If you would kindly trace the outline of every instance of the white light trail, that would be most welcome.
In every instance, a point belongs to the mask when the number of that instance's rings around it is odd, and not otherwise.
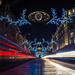
[[[69,75],[75,75],[75,70],[71,69],[66,67],[53,62],[48,59],[43,59],[47,61],[48,61],[48,62],[56,67],[57,67],[57,69],[61,70],[67,73],[69,74],[67,75],[71,74]]]
[[[48,55],[41,58],[52,58],[65,57],[75,57],[75,51],[69,51],[69,52],[57,53],[58,54]]]

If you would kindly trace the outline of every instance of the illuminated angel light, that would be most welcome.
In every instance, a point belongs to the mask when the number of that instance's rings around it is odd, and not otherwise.
[[[62,23],[63,24],[65,23],[63,22],[69,23],[72,16],[73,18],[75,15],[74,16],[72,12],[70,12],[70,13],[67,17],[66,15],[66,11],[63,7],[62,11],[62,15],[59,19],[58,17],[55,9],[51,8],[52,14],[52,19],[50,19],[49,21],[50,15],[46,13],[41,11],[37,11],[33,12],[28,15],[29,20],[31,20],[31,21],[39,23],[44,22],[48,20],[49,20],[46,24],[50,24],[48,23],[54,24],[58,26]],[[18,21],[13,21],[10,17],[9,15],[4,16],[0,16],[0,20],[2,21],[4,19],[8,20],[6,21],[9,22],[10,26],[12,24],[19,26],[30,24],[31,26],[31,23],[25,19],[26,15],[26,9],[24,9],[22,14],[21,15],[20,19],[16,20]],[[65,19],[65,17],[66,17],[66,18]]]
[[[47,49],[49,52],[51,50],[51,46],[50,48],[49,44],[53,43],[57,44],[55,41],[51,40],[51,42],[45,41],[44,37],[43,39],[42,37],[42,42],[37,42],[37,38],[35,38],[34,41],[28,42],[28,40],[24,41],[22,44],[26,43],[30,45],[29,48],[28,46],[29,51],[34,51],[35,52],[35,56],[39,57],[39,51],[41,51],[41,57],[45,55],[47,53]],[[46,43],[47,45],[46,47],[42,44]],[[40,46],[42,47],[37,47]]]
[[[8,20],[6,21],[9,22],[10,26],[12,24],[19,26],[30,24],[30,25],[32,24],[25,19],[26,15],[26,9],[24,9],[22,14],[21,15],[20,19],[16,20],[18,21],[13,21],[8,14],[7,16],[6,14],[6,17],[2,16],[0,16],[0,20],[2,21],[4,19]]]
[[[50,15],[46,13],[41,11],[37,11],[33,12],[28,15],[29,20],[31,20],[31,21],[39,23],[44,22],[48,20],[49,20],[46,24],[50,24],[49,23],[57,25],[57,26],[61,24],[61,23],[64,24],[64,22],[69,23],[72,16],[73,18],[75,15],[74,16],[72,12],[70,12],[70,13],[67,17],[66,15],[66,11],[63,7],[62,11],[62,15],[59,19],[58,17],[55,9],[51,8],[52,14],[52,19],[50,19],[49,21]],[[26,9],[24,9],[22,14],[21,15],[20,19],[16,20],[18,21],[13,21],[10,17],[9,15],[4,16],[0,16],[0,20],[2,21],[4,19],[8,20],[6,21],[9,22],[10,26],[12,24],[19,26],[30,24],[31,26],[31,23],[25,19],[26,15]],[[65,17],[66,17],[66,18],[65,19]]]
[[[37,11],[30,13],[28,16],[29,20],[30,20],[37,23],[45,22],[45,21],[49,20],[50,17],[49,14],[46,13],[41,11]]]
[[[50,24],[48,23],[54,24],[58,26],[62,23],[63,25],[65,21],[66,22],[69,23],[72,16],[73,18],[75,15],[74,16],[71,12],[70,15],[68,15],[65,19],[66,13],[66,11],[63,7],[62,11],[62,15],[61,18],[58,18],[57,14],[55,9],[51,8],[52,14],[52,19],[51,19],[45,24]],[[64,22],[63,23],[63,21],[64,21]]]

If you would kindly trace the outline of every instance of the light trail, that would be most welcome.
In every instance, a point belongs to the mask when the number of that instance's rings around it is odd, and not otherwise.
[[[15,56],[28,58],[28,57],[32,58],[30,57],[34,57],[36,56],[24,54],[11,52],[7,51],[0,51],[0,55],[5,56]]]
[[[56,58],[69,57],[75,57],[75,51],[69,51],[69,52],[57,53],[58,54],[48,55],[41,58]]]
[[[19,51],[14,49],[8,48],[0,47],[0,49],[2,49],[12,51],[22,53],[22,51]]]
[[[23,50],[29,52],[26,48],[26,50],[17,44],[11,41],[4,37],[0,35],[1,38],[15,45],[16,46],[17,46]],[[7,45],[6,42],[5,44]],[[16,48],[15,46],[14,48]]]
[[[71,75],[75,75],[75,70],[68,68],[64,66],[58,64],[49,60],[50,59],[42,59],[46,61],[47,61],[51,64],[55,66],[56,68],[65,72],[66,72]]]
[[[16,47],[4,42],[0,41],[0,43],[1,43],[13,48],[17,48]]]

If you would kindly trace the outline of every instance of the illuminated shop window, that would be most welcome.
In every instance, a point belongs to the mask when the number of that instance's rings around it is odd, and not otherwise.
[[[70,15],[71,11],[69,9],[68,14],[69,15]]]
[[[74,38],[74,33],[72,31],[70,34],[71,39],[72,38]]]
[[[74,13],[75,9],[72,9],[72,13],[73,11]]]

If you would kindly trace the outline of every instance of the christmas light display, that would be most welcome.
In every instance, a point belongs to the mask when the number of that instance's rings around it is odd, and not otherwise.
[[[50,44],[53,43],[58,44],[53,40],[51,40]]]
[[[25,19],[26,13],[26,9],[22,11],[24,12],[22,13],[20,19],[16,20],[18,21],[14,21],[8,16],[10,15],[6,15],[6,17],[2,16],[0,18],[1,21],[4,19],[8,20],[6,21],[9,22],[10,26],[12,24],[19,26],[30,24],[30,25],[32,24]]]
[[[28,15],[28,19],[34,22],[38,23],[47,22],[45,21],[49,20],[50,16],[48,13],[41,11],[37,11],[33,12]]]
[[[71,17],[75,16],[75,14],[74,16],[71,12],[70,15],[66,16],[66,11],[63,7],[62,11],[62,15],[59,19],[58,17],[55,9],[51,8],[52,14],[52,19],[51,19],[45,24],[50,24],[48,23],[54,24],[58,26],[61,24],[65,24],[63,23],[65,22],[69,23],[71,18]],[[30,24],[31,26],[31,23],[25,19],[26,15],[26,9],[24,9],[22,14],[21,15],[20,19],[16,20],[18,21],[13,21],[8,14],[7,16],[6,14],[6,18],[5,16],[0,16],[0,20],[2,21],[4,19],[8,20],[6,21],[9,22],[10,26],[12,24],[19,26]],[[65,17],[66,17],[66,18],[65,19]],[[49,19],[49,18],[48,17],[48,19]]]
[[[59,23],[59,19],[57,19],[57,14],[55,9],[51,8],[53,18],[48,22],[46,23],[49,24],[49,23],[59,25],[58,21]]]
[[[22,44],[26,43],[29,44],[28,40],[27,40],[22,43]]]
[[[47,53],[47,49],[49,52],[51,50],[51,46],[50,48],[49,44],[53,43],[57,44],[54,40],[50,40],[52,41],[50,42],[44,40],[46,39],[42,38],[42,42],[37,42],[37,38],[35,39],[33,40],[35,41],[32,41],[29,43],[28,40],[24,41],[22,44],[26,43],[29,44],[29,47],[28,46],[29,51],[34,51],[35,52],[35,56],[39,57],[39,53],[38,48],[39,44],[37,43],[42,43],[39,45],[41,45],[40,49],[41,47],[41,57],[45,55]],[[47,45],[45,47],[44,44],[45,42]]]
[[[61,18],[58,18],[57,15],[56,10],[52,8],[51,7],[52,15],[52,19],[51,19],[45,24],[50,24],[48,23],[54,24],[58,26],[61,24],[65,24],[63,23],[65,22],[69,23],[72,16],[73,18],[75,15],[73,15],[71,11],[70,15],[66,16],[66,11],[63,7],[62,11],[62,15]],[[66,17],[66,18],[65,19],[65,17]]]

